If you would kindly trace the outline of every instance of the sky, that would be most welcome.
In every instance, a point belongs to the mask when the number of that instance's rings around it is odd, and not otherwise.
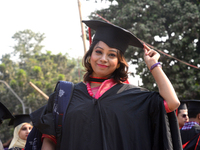
[[[3,54],[8,53],[13,51],[13,47],[15,43],[12,37],[16,32],[26,30],[24,29],[29,29],[36,33],[44,33],[46,37],[42,44],[45,46],[43,51],[49,50],[56,54],[60,52],[64,54],[67,52],[71,57],[75,57],[82,56],[84,52],[83,44],[81,36],[81,32],[80,17],[78,7],[78,0],[0,0],[0,18],[1,22],[0,31],[0,42],[1,40],[0,49],[0,58]],[[80,0],[81,4],[81,11],[83,20],[87,20],[91,12],[98,9],[105,8],[109,6],[109,2],[101,2],[95,3],[95,0],[85,1],[87,0]],[[89,47],[89,42],[86,42],[87,46]]]
[[[0,0],[0,42],[0,58],[7,53],[10,53],[14,51],[13,47],[16,42],[11,38],[16,32],[20,31],[24,31],[25,29],[29,29],[36,33],[44,33],[46,38],[44,40],[41,44],[44,45],[43,51],[49,50],[53,52],[51,53],[57,54],[61,52],[63,54],[68,53],[70,57],[81,57],[84,55],[84,51],[83,42],[81,36],[81,28],[79,11],[78,6],[78,0]],[[109,7],[110,3],[106,1],[96,0],[99,3],[95,3],[95,0],[85,0],[80,0],[81,6],[81,14],[82,20],[87,20],[90,13],[96,10]],[[134,84],[138,85],[138,78],[133,80]],[[89,43],[90,42],[86,41],[87,49],[89,48]],[[133,66],[131,66],[131,70],[134,70]]]

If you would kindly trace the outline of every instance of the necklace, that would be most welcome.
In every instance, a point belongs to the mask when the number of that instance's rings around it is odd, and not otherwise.
[[[108,79],[109,78],[96,77],[94,77],[90,76],[89,79],[90,77],[90,82],[93,83],[101,83]]]
[[[94,98],[95,97],[93,93],[92,92],[91,87],[88,81],[86,84],[88,93],[90,96]]]

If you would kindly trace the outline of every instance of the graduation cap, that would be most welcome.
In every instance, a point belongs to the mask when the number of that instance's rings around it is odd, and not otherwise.
[[[123,54],[125,51],[128,47],[130,45],[141,48],[145,47],[143,45],[138,38],[129,31],[113,24],[98,20],[83,20],[82,22],[86,24],[87,26],[96,31],[93,41],[98,40],[98,41],[102,41],[108,45],[110,47],[120,50]]]
[[[180,101],[181,104],[180,105],[178,108],[178,110],[183,109],[187,109],[187,106],[185,102],[182,102]]]
[[[191,99],[193,100],[181,100],[187,104],[188,110],[199,110],[200,112],[200,100],[195,100]]]
[[[183,109],[187,109],[187,105],[186,102],[182,101],[180,101],[181,104],[180,105],[176,110],[176,116],[178,116],[179,110]]]
[[[0,121],[7,119],[14,118],[14,117],[6,107],[0,102]]]
[[[22,123],[31,123],[31,120],[29,114],[23,114],[19,115],[15,115],[15,118],[11,119],[9,123],[9,126],[12,125],[15,127]]]

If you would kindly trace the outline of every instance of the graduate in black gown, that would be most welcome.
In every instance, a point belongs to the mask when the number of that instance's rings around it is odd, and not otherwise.
[[[13,138],[9,146],[9,150],[24,150],[24,149],[28,135],[30,132],[32,128],[32,125],[31,120],[29,114],[21,114],[13,116],[16,118],[11,119],[9,123],[9,125],[13,125],[14,127]]]
[[[183,127],[182,127],[180,131],[181,133],[182,142],[184,149],[185,150],[200,150],[200,100],[186,100],[183,102],[187,102],[188,104],[188,110],[189,122],[186,122]]]
[[[160,56],[157,52],[144,45],[130,32],[122,28],[103,21],[89,20],[83,22],[92,29],[96,31],[93,41],[90,48],[84,56],[83,61],[86,71],[84,77],[84,81],[75,85],[72,98],[66,113],[62,130],[62,138],[61,143],[57,144],[54,123],[52,115],[55,92],[50,96],[49,101],[44,111],[35,111],[31,116],[34,126],[40,130],[43,134],[43,141],[42,150],[52,150],[56,148],[56,144],[60,146],[59,150],[147,150],[182,150],[179,128],[174,110],[177,109],[180,103],[172,85],[163,71],[158,60]],[[146,64],[154,78],[159,88],[159,92],[154,92],[129,84],[124,83],[128,77],[128,66],[124,56],[125,51],[129,45],[144,49],[144,59]]]
[[[3,120],[7,119],[11,119],[14,118],[14,117],[8,109],[0,102],[0,126],[2,124]],[[0,150],[3,150],[3,146],[0,138]]]
[[[186,103],[181,101],[181,103],[177,110],[176,111],[177,118],[180,130],[184,125],[185,123],[189,121],[188,115],[188,111]]]

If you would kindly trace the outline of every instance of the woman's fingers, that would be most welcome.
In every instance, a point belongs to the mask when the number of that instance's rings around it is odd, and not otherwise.
[[[149,56],[152,57],[157,54],[156,53],[154,50],[150,50],[148,53]]]
[[[148,56],[152,57],[158,53],[154,50],[150,48],[145,44],[144,45],[144,49],[145,55],[150,55]]]
[[[146,44],[142,45],[144,46],[144,51],[146,49],[148,52],[150,49]]]
[[[151,57],[153,57],[156,53],[156,52],[148,47],[144,47],[144,51],[145,55],[147,55]],[[146,45],[145,44],[145,46],[146,46]]]

